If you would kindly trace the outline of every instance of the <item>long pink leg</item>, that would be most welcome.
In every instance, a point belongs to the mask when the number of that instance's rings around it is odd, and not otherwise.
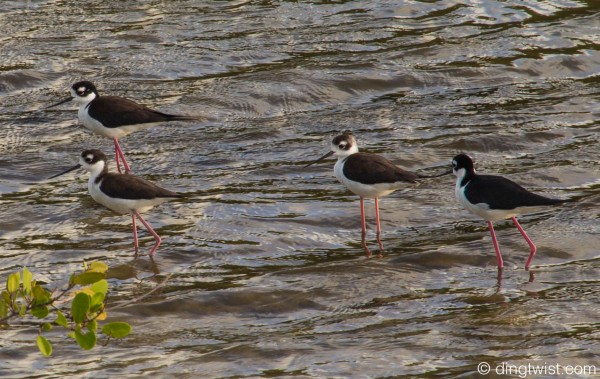
[[[137,210],[133,210],[133,214],[139,219],[146,228],[154,237],[156,241],[156,243],[152,249],[149,254],[152,257],[158,248],[162,241],[161,237],[155,232],[152,228],[142,217]]]
[[[119,155],[123,163],[125,169],[125,173],[127,174],[131,172],[130,166],[128,164],[126,160],[123,152],[120,146],[116,137],[114,137],[115,152]],[[121,172],[120,167],[118,170],[120,174]],[[119,165],[118,162],[118,158],[117,161],[117,166]]]
[[[488,220],[488,225],[490,229],[491,234],[493,241],[494,246],[496,251],[498,267],[499,270],[503,269],[503,260],[500,251],[498,243],[496,237],[492,222]]]
[[[139,250],[138,237],[137,231],[136,218],[135,214],[132,213],[133,234],[134,239],[135,257],[139,256],[138,255]]]
[[[115,150],[115,156],[116,166],[119,173],[120,174],[122,173],[120,165],[120,157],[119,152],[120,146],[119,146],[117,138],[113,138]]]
[[[118,152],[116,148],[116,143],[115,146],[115,156],[116,166],[119,173],[120,174],[122,173],[121,170],[119,156]]]
[[[512,220],[518,229],[529,245],[531,250],[530,254],[526,262],[525,269],[529,271],[530,264],[537,250],[535,245],[531,239],[529,238],[524,230],[518,222],[516,218],[512,216]]]
[[[363,197],[360,197],[361,216],[362,236],[362,241],[361,239],[362,246],[368,258],[370,258],[372,254],[370,250],[368,248],[366,242],[366,223],[364,205],[364,201]]]
[[[384,249],[383,245],[381,241],[381,228],[379,214],[378,198],[376,196],[375,198],[375,212],[376,220],[377,236],[377,240],[379,247],[380,251],[378,255],[379,258],[383,257],[382,253]]]

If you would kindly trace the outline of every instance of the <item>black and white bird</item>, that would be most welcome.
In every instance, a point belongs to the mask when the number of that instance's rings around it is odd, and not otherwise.
[[[381,231],[378,198],[389,194],[402,187],[407,183],[414,183],[419,176],[415,173],[400,168],[384,157],[377,154],[359,153],[358,147],[355,137],[350,133],[345,133],[335,137],[331,144],[331,151],[315,161],[305,166],[305,168],[332,155],[338,157],[334,167],[334,173],[337,179],[352,192],[360,197],[362,236],[362,246],[368,257],[372,255],[366,244],[366,226],[364,206],[364,198],[373,198],[375,202],[375,213],[377,233],[377,240],[380,250],[379,257],[384,248],[381,239]]]
[[[148,210],[155,206],[172,199],[183,197],[183,195],[164,189],[142,178],[132,175],[108,173],[107,156],[99,150],[91,149],[82,152],[78,164],[57,175],[52,176],[51,179],[77,169],[82,168],[89,172],[88,190],[94,200],[117,213],[124,214],[130,213],[132,217],[135,254],[137,258],[139,250],[137,233],[136,218],[140,220],[149,232],[155,239],[155,244],[149,254],[152,257],[161,243],[161,238],[142,217],[140,213]]]
[[[480,217],[487,221],[489,227],[497,257],[497,263],[500,271],[503,267],[503,261],[492,222],[510,218],[529,245],[530,253],[525,265],[527,271],[536,252],[536,246],[528,236],[515,217],[532,210],[536,207],[560,204],[569,200],[555,199],[546,197],[530,192],[518,184],[504,177],[491,175],[480,175],[476,174],[472,160],[468,155],[460,154],[454,157],[452,161],[453,171],[457,178],[455,192],[458,202],[471,213]]]
[[[51,108],[73,100],[79,105],[78,118],[86,128],[97,134],[107,137],[112,138],[114,142],[116,163],[117,169],[121,173],[119,159],[122,160],[126,174],[131,171],[117,139],[133,132],[166,122],[175,121],[193,121],[198,119],[193,117],[168,114],[153,110],[123,97],[111,96],[100,96],[94,84],[88,81],[81,81],[72,85],[70,90],[71,96],[46,108]]]

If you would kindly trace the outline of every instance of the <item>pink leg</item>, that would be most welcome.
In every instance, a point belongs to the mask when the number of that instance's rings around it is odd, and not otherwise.
[[[133,214],[139,219],[146,228],[154,237],[156,241],[155,245],[152,249],[149,254],[152,257],[158,248],[162,241],[161,238],[152,228],[142,217],[137,210],[133,210]]]
[[[498,267],[499,270],[503,269],[503,261],[498,244],[492,222],[488,220],[488,225],[490,229],[491,234],[496,252],[497,257]]]
[[[530,254],[526,262],[525,269],[529,271],[530,264],[536,252],[536,247],[534,243],[532,241],[527,235],[524,230],[518,222],[516,218],[512,216],[512,220],[518,229],[529,245],[530,249]]]
[[[115,150],[115,156],[116,166],[119,173],[120,174],[122,173],[120,165],[119,151],[120,147],[116,138],[113,138]]]
[[[372,254],[368,248],[366,242],[366,224],[364,206],[364,201],[363,197],[360,197],[361,216],[362,236],[362,241],[361,239],[362,246],[368,258],[370,258]]]
[[[135,257],[139,256],[138,255],[139,250],[138,237],[137,231],[136,218],[135,214],[132,213],[133,234],[134,239]]]
[[[114,137],[115,153],[120,157],[125,169],[125,173],[128,174],[131,172],[130,166],[128,164],[126,160],[123,152],[120,146],[116,137]],[[118,157],[117,159],[117,165],[119,173],[121,173],[119,166]]]
[[[120,166],[119,155],[116,149],[115,148],[115,156],[116,166],[119,173],[120,174],[122,173],[121,170]],[[116,144],[115,147],[116,148]]]
[[[378,255],[379,259],[383,256],[382,253],[384,249],[381,240],[381,228],[379,214],[378,198],[376,196],[375,199],[375,212],[376,220],[377,236],[377,240],[379,247],[380,251]]]

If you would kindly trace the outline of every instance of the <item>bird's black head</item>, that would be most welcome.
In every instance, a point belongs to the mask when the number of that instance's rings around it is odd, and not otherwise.
[[[355,139],[351,132],[346,132],[342,134],[337,136],[332,140],[331,145],[331,150],[327,153],[315,161],[308,164],[304,167],[310,166],[332,155],[339,157],[346,157],[359,151]]]
[[[105,154],[98,150],[94,149],[82,151],[80,158],[79,163],[68,169],[59,174],[53,176],[48,179],[55,178],[62,175],[80,168],[82,168],[97,175],[103,172],[107,172],[107,158]]]
[[[332,141],[332,151],[336,152],[339,155],[348,155],[357,151],[357,144],[356,140],[354,136],[351,132],[344,132],[344,133],[335,137]]]
[[[82,98],[84,98],[88,96],[93,93],[96,97],[99,96],[96,88],[94,84],[88,81],[81,81],[72,85],[72,91],[73,95]]]
[[[81,157],[82,163],[84,162],[89,165],[93,165],[100,161],[102,161],[106,162],[107,158],[105,154],[101,151],[96,149],[88,149],[90,150],[86,150],[81,153]]]
[[[453,171],[456,175],[461,170],[465,170],[465,173],[470,173],[470,174],[474,173],[474,167],[473,160],[468,155],[464,154],[459,154],[454,157],[452,161]]]
[[[473,165],[473,159],[466,154],[459,154],[452,159],[452,171],[456,174],[462,169],[464,169],[465,173],[471,174],[475,174],[475,169]]]

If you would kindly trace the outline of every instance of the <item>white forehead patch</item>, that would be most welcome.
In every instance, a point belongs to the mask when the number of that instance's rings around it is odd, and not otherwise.
[[[77,92],[80,93],[84,93],[86,89],[84,86],[80,86],[82,87],[78,87]]]
[[[92,161],[94,157],[94,155],[92,154],[87,154],[85,160],[88,161]]]

